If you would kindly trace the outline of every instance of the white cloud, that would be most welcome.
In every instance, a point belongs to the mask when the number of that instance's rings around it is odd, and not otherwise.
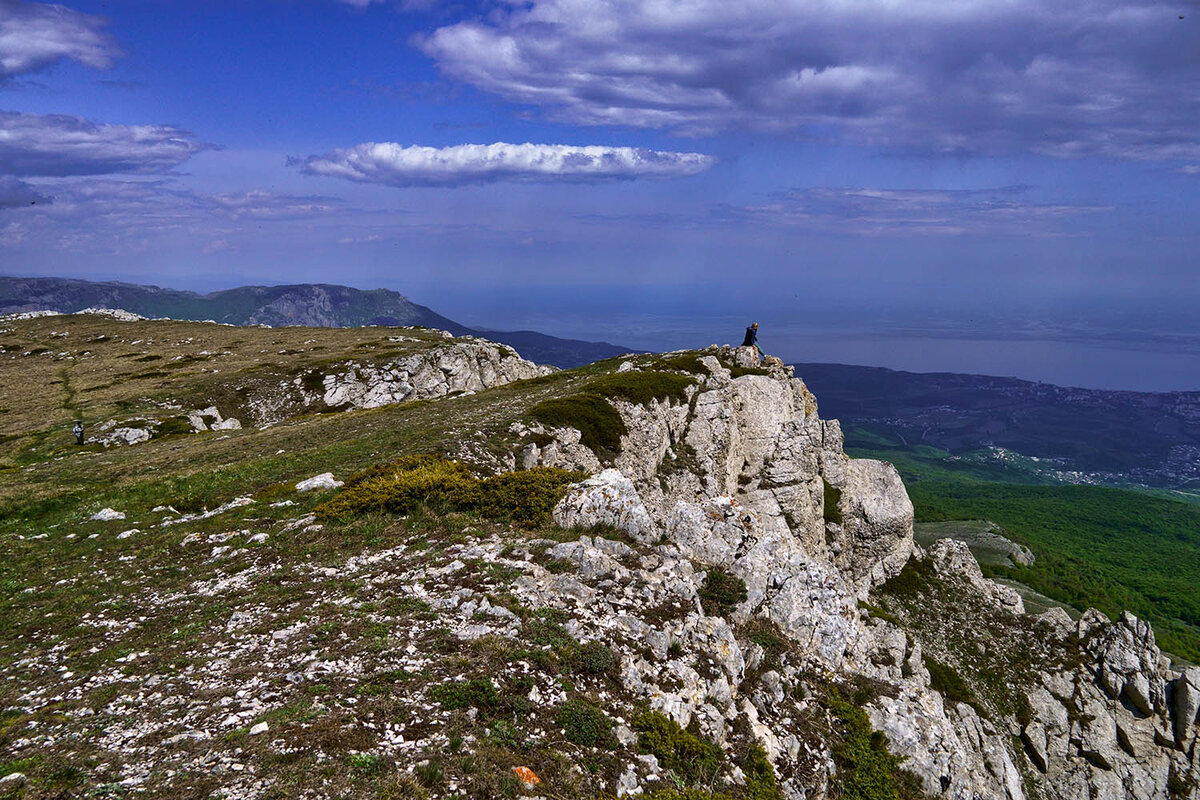
[[[1200,33],[1183,0],[999,0],[944,1],[846,0],[528,0],[495,4],[485,16],[442,27],[417,42],[448,75],[570,123],[664,128],[699,136],[721,130],[799,131],[812,138],[879,146],[893,150],[968,154],[1037,151],[1061,157],[1096,155],[1143,159],[1200,159],[1200,70],[1195,69]]]
[[[1200,175],[1200,164],[1188,164],[1179,169],[1180,172],[1187,175]]]
[[[115,41],[103,31],[103,18],[78,12],[60,5],[9,0],[0,0],[0,80],[47,67],[63,59],[72,59],[92,68],[107,68],[120,53]]]
[[[279,195],[263,191],[250,191],[248,192],[208,195],[203,197],[204,202],[210,206],[215,213],[235,219],[244,218],[263,220],[274,220],[293,219],[328,214],[341,204],[337,199],[318,196]]]
[[[324,155],[292,160],[307,174],[340,177],[355,181],[400,186],[449,186],[499,181],[593,181],[642,178],[672,178],[693,175],[710,167],[716,161],[713,157],[697,153],[664,152],[632,147],[584,146],[544,144],[511,144],[499,142],[490,145],[470,144],[438,148],[418,146],[405,147],[395,143],[366,143]]]
[[[65,115],[44,115],[0,111],[0,163],[6,173],[24,176],[48,176],[95,175],[115,173],[152,173],[165,171],[177,166],[198,152],[215,146],[196,141],[190,132],[168,125],[115,125],[98,123],[81,117]]]

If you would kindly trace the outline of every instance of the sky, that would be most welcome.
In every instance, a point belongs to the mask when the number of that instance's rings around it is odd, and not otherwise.
[[[120,0],[58,3],[0,0],[0,274],[120,280],[205,291],[254,283],[324,282],[396,290],[468,325],[528,329],[655,349],[732,341],[751,319],[760,321],[763,347],[786,358],[1017,376],[1101,388],[1200,390],[1200,2],[1196,0],[483,0]]]

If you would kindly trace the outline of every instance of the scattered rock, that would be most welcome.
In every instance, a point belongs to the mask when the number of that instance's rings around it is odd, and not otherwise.
[[[126,517],[125,513],[109,508],[105,508],[100,511],[92,515],[89,519],[92,521],[107,521],[124,520]]]
[[[326,472],[299,482],[295,485],[295,489],[300,492],[306,492],[328,490],[338,488],[344,485],[344,483],[336,480],[331,472]]]

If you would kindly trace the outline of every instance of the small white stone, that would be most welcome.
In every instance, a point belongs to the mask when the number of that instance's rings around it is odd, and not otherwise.
[[[296,490],[300,492],[305,492],[338,488],[344,485],[343,482],[337,481],[331,472],[326,472],[299,482],[295,485]]]
[[[268,731],[269,727],[267,722],[260,722],[250,728],[249,735],[258,735]]]
[[[89,517],[91,521],[105,521],[124,520],[126,517],[125,513],[109,508],[105,508]]]

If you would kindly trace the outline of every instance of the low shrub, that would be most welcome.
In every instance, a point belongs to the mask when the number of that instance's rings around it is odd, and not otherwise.
[[[421,454],[402,457],[390,462],[375,464],[350,476],[345,483],[345,488],[351,488],[374,478],[387,477],[393,477],[400,473],[422,466],[428,466],[444,460],[438,456],[430,454]]]
[[[533,527],[549,523],[552,509],[565,494],[567,487],[585,477],[584,473],[555,468],[539,467],[526,471],[505,473],[485,480],[478,480],[460,463],[430,455],[418,455],[372,466],[351,476],[342,492],[331,500],[317,506],[315,513],[324,520],[345,520],[371,512],[410,514],[422,506],[436,513],[475,512],[488,519]]]
[[[455,681],[438,685],[432,688],[429,693],[430,698],[439,703],[444,709],[451,710],[463,709],[472,707],[485,711],[497,707],[498,695],[490,679],[484,678],[475,678],[463,681]]]
[[[656,756],[660,765],[675,772],[689,785],[708,784],[717,775],[723,760],[723,754],[718,746],[683,729],[672,719],[658,712],[650,712],[639,715],[633,722],[632,728],[638,733],[638,746],[641,751]]]
[[[481,481],[478,488],[479,498],[477,509],[482,516],[499,521],[509,521],[527,527],[534,527],[550,523],[552,509],[564,495],[569,485],[581,481],[585,473],[550,467],[536,467],[528,470],[504,473]]]
[[[401,472],[391,477],[380,477],[367,480],[316,507],[315,512],[319,518],[330,520],[346,520],[369,512],[385,512],[408,515],[423,505],[434,511],[444,513],[469,509],[477,505],[479,497],[478,482],[462,465],[452,461],[438,461]]]
[[[782,800],[783,796],[778,786],[773,766],[763,748],[759,744],[754,744],[740,761],[740,765],[745,777],[745,789],[742,797],[746,800]]]
[[[843,698],[833,689],[825,701],[839,724],[841,736],[833,738],[830,744],[837,770],[831,795],[846,800],[904,800],[923,796],[918,778],[900,770],[901,760],[888,751],[886,737],[882,732],[873,730],[866,712]]]
[[[739,577],[728,572],[722,568],[714,567],[706,573],[704,583],[699,592],[700,598],[706,609],[711,613],[728,614],[740,603],[747,599],[747,590],[745,582]]]
[[[567,656],[566,661],[572,672],[580,674],[601,675],[614,671],[619,665],[619,658],[613,650],[600,642],[593,641],[582,644],[573,649]]]
[[[188,416],[177,415],[160,420],[158,425],[152,430],[152,438],[159,438],[169,436],[189,434],[193,433],[194,429]]]
[[[842,495],[841,490],[835,487],[822,477],[824,493],[824,521],[841,524],[844,522],[840,507],[840,502]]]
[[[914,600],[923,593],[937,586],[940,580],[930,558],[921,559],[911,558],[905,565],[901,572],[889,579],[878,588],[878,592],[903,601],[910,601]]]
[[[770,375],[770,370],[760,367],[747,367],[735,365],[726,365],[731,374],[731,378],[738,378],[747,375]]]
[[[930,675],[930,686],[943,695],[947,700],[975,705],[977,701],[973,693],[961,675],[951,667],[927,655],[923,658],[924,664]]]
[[[572,699],[560,706],[555,715],[555,722],[564,729],[564,734],[569,741],[582,746],[591,747],[607,743],[612,739],[612,722],[602,710],[582,699]]]
[[[602,396],[591,394],[579,394],[546,400],[535,405],[529,412],[534,419],[549,427],[571,427],[580,431],[582,443],[598,454],[615,454],[621,450],[621,437],[627,434],[628,430],[616,409]]]

